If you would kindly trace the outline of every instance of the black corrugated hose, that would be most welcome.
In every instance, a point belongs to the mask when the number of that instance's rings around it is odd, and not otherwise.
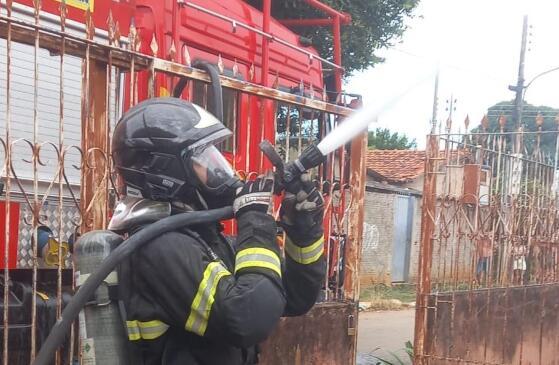
[[[53,327],[49,335],[40,350],[32,365],[49,365],[52,361],[56,351],[62,344],[79,313],[103,281],[116,267],[121,261],[129,256],[136,250],[160,235],[187,226],[216,222],[234,217],[232,206],[218,209],[183,213],[165,218],[148,226],[127,239],[120,245],[102,262],[97,271],[91,274],[63,310],[61,317]]]
[[[217,119],[222,122],[224,117],[223,104],[223,97],[221,84],[219,72],[218,68],[214,65],[208,62],[204,61],[195,61],[192,66],[196,68],[202,69],[206,71],[209,75],[211,81],[212,95],[214,102],[214,109],[212,112]],[[173,91],[173,96],[176,98],[180,98],[187,84],[189,79],[183,76],[176,85]]]

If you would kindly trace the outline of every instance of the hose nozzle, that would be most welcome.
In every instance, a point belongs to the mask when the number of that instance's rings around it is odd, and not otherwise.
[[[290,191],[292,190],[296,190],[296,184],[299,177],[306,171],[318,166],[324,162],[326,158],[315,144],[309,145],[297,159],[287,164],[284,163],[281,157],[270,142],[265,140],[260,143],[259,147],[263,153],[270,161],[276,169],[276,173],[281,187],[275,191],[277,192],[286,189]]]

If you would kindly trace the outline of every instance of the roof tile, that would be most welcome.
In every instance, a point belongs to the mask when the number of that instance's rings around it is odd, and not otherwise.
[[[368,171],[382,179],[386,180],[393,183],[401,183],[411,181],[424,173],[425,151],[409,150],[368,150],[366,165]]]

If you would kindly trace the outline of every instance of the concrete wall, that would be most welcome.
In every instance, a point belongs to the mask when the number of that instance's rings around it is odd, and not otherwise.
[[[391,284],[392,280],[391,276],[393,243],[394,235],[394,202],[397,196],[395,193],[385,192],[367,191],[365,194],[365,212],[364,235],[361,264],[360,279],[361,287],[364,288],[380,283]],[[409,282],[415,283],[416,277],[419,246],[421,207],[420,208],[421,201],[420,197],[414,197],[414,212],[412,226],[412,236],[410,254],[410,263]]]
[[[390,194],[374,192],[365,192],[365,212],[364,235],[362,250],[360,280],[362,287],[366,287],[376,283],[385,283],[389,284],[391,282],[390,273],[392,256],[393,234],[394,222],[393,218],[394,212],[394,195]]]

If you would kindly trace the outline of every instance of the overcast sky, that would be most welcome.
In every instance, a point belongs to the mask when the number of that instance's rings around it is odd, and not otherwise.
[[[362,94],[365,102],[381,105],[398,95],[407,92],[398,103],[378,116],[378,122],[369,128],[386,127],[417,139],[420,148],[424,147],[432,112],[436,70],[440,68],[438,120],[447,120],[446,101],[453,95],[457,100],[452,129],[464,131],[464,119],[468,113],[471,121],[470,129],[478,125],[488,107],[500,101],[514,99],[514,94],[506,88],[517,81],[523,14],[529,15],[529,51],[526,56],[525,77],[527,82],[540,73],[559,65],[559,1],[553,0],[421,0],[416,12],[416,17],[408,22],[409,28],[404,34],[402,40],[391,48],[380,53],[387,61],[371,69],[356,74],[347,81],[346,89],[350,92]],[[532,104],[559,107],[559,70],[537,79],[526,91],[526,101]]]

